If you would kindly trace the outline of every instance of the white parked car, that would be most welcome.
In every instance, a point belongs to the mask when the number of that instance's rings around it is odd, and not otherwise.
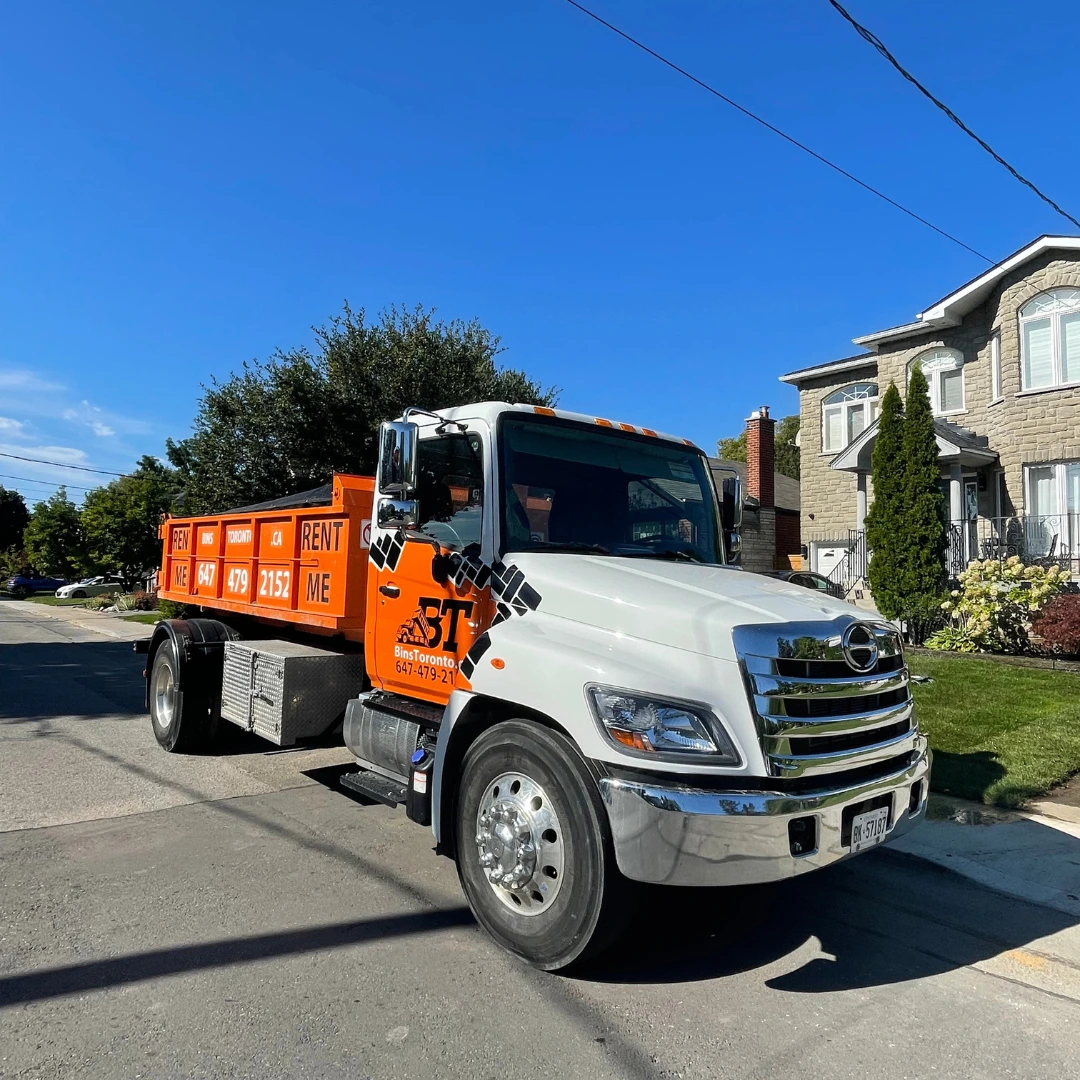
[[[117,575],[99,575],[66,585],[56,590],[56,598],[66,599],[73,598],[79,599],[96,596],[108,593],[117,593],[125,591],[123,583]]]

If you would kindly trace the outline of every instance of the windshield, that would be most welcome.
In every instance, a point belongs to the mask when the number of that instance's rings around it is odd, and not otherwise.
[[[504,551],[555,550],[634,557],[659,557],[714,564],[722,562],[715,496],[705,457],[699,451],[650,436],[631,435],[566,421],[507,415],[500,421],[502,545]]]

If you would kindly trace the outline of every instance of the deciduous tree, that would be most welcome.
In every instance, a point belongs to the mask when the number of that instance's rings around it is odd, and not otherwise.
[[[775,445],[774,456],[776,472],[797,479],[801,478],[800,459],[800,447],[795,442],[800,428],[800,418],[797,414],[779,419],[775,432]],[[719,439],[717,446],[717,453],[719,457],[727,460],[745,462],[747,455],[747,445],[745,429],[739,436]]]
[[[439,322],[432,311],[391,309],[369,323],[363,309],[355,311],[346,305],[344,312],[316,331],[316,349],[300,348],[245,365],[242,371],[205,389],[190,439],[167,443],[169,459],[181,473],[184,487],[183,506],[186,513],[213,512],[299,491],[327,482],[334,471],[371,474],[375,466],[378,425],[412,405],[433,410],[487,399],[550,405],[556,396],[517,370],[497,367],[500,340],[476,322]]]
[[[177,473],[151,456],[143,456],[132,473],[91,491],[85,497],[81,518],[85,549],[85,561],[92,572],[119,572],[126,581],[132,582],[139,573],[159,564],[162,551],[157,529],[162,515],[172,509],[179,484]]]
[[[0,486],[0,551],[7,551],[12,548],[21,548],[23,540],[23,533],[31,517],[21,493]]]
[[[41,573],[70,579],[76,574],[85,571],[87,565],[85,542],[79,510],[67,496],[65,487],[60,487],[50,498],[35,505],[24,533],[24,541],[27,557],[32,567]]]

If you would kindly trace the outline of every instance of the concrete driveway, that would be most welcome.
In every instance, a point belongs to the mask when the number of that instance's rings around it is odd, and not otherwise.
[[[126,643],[20,604],[0,603],[0,1077],[410,1077],[730,1077],[735,1078],[1080,1077],[1080,934],[1074,916],[999,895],[925,863],[885,849],[800,881],[754,890],[650,890],[629,935],[611,955],[572,978],[538,974],[503,954],[478,931],[463,904],[453,865],[432,855],[430,835],[390,809],[351,802],[332,786],[346,755],[335,747],[286,754],[237,733],[215,757],[168,756],[156,746],[142,708],[141,661]]]

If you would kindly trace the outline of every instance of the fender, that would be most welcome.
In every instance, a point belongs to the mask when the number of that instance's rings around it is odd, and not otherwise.
[[[178,660],[178,681],[182,687],[187,680],[196,679],[213,684],[213,678],[217,677],[216,692],[220,693],[225,641],[239,639],[239,634],[225,624],[213,619],[196,618],[161,621],[156,625],[147,650],[147,662],[144,671],[144,702],[146,710],[150,710],[150,676],[157,651],[166,640],[172,640]]]

